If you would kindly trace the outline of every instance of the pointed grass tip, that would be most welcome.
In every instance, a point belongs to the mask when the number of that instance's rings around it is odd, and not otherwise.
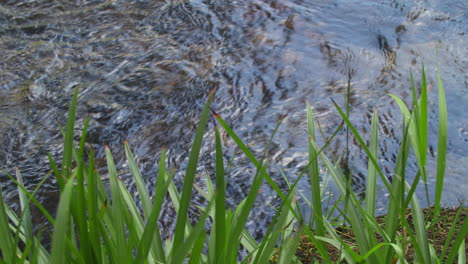
[[[211,88],[209,93],[209,97],[212,98],[213,97],[215,92],[215,88]]]
[[[219,114],[216,112],[210,107],[209,108],[214,116],[214,117],[218,119],[221,118]]]

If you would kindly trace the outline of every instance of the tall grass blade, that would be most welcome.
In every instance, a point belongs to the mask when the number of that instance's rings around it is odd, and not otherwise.
[[[226,213],[225,188],[226,182],[225,184],[224,164],[221,140],[220,136],[219,131],[215,124],[215,134],[216,156],[216,189],[215,200],[216,198],[215,206],[214,231],[216,239],[215,263],[222,263],[224,259],[226,249],[225,246],[226,238],[228,233],[226,233]]]
[[[244,228],[241,233],[241,240],[240,238],[241,244],[248,252],[252,253],[257,250],[258,246],[259,246],[258,243],[253,236],[249,233],[247,229]],[[229,226],[226,231],[228,234],[230,230]],[[232,221],[229,221],[229,217],[227,217],[227,223],[229,223]],[[228,216],[229,214],[232,211],[228,211]]]
[[[277,193],[284,201],[285,197],[276,184],[271,178],[266,171],[268,164],[264,165],[264,160],[274,137],[281,123],[284,119],[280,120],[274,130],[264,151],[263,157],[259,163],[245,145],[225,122],[221,118],[218,114],[214,113],[215,116],[218,121],[228,133],[235,141],[241,149],[255,166],[258,168],[250,191],[245,199],[239,205],[234,215],[232,220],[228,237],[229,245],[229,250],[227,254],[227,261],[230,263],[235,261],[235,252],[237,252],[240,240],[239,235],[243,232],[248,216],[251,211],[259,190],[264,178],[266,178],[268,182]],[[237,249],[233,251],[232,249]]]
[[[239,246],[240,235],[246,223],[248,217],[251,211],[257,196],[266,173],[266,169],[267,165],[258,170],[253,182],[250,190],[247,196],[239,205],[233,217],[230,229],[228,244],[228,249],[226,257],[228,263],[233,263],[237,254]]]
[[[431,263],[431,255],[428,242],[428,238],[426,228],[423,212],[419,202],[415,195],[411,200],[411,207],[413,218],[413,224],[415,229],[416,237],[416,241],[413,241],[413,244],[419,246],[422,252],[418,259],[424,263]],[[409,190],[409,185],[405,187]]]
[[[214,114],[215,117],[219,123],[242,151],[257,169],[258,170],[260,170],[263,164],[259,161],[257,159],[243,142],[237,135],[221,117],[219,114],[215,113]],[[285,197],[281,190],[278,186],[268,174],[264,174],[265,178],[268,183],[273,189],[279,197],[284,201]],[[274,133],[273,131],[273,136],[281,123],[283,121],[282,120],[281,120],[276,127]]]
[[[316,239],[327,242],[328,243],[336,248],[340,250],[340,259],[344,257],[347,261],[347,263],[355,263],[354,259],[355,260],[359,259],[359,255],[356,253],[354,251],[346,242],[344,242],[336,232],[335,227],[334,227],[329,223],[327,219],[324,218],[324,225],[328,233],[331,237],[332,238],[324,237],[316,237]],[[330,259],[325,263],[331,263]]]
[[[144,223],[141,212],[132,196],[129,191],[121,180],[118,180],[118,186],[121,194],[124,207],[120,210],[124,217],[125,223],[125,227],[128,231],[127,242],[128,246],[138,244],[138,240],[139,242],[144,229]]]
[[[315,230],[318,236],[324,236],[325,230],[323,225],[322,208],[322,200],[320,186],[320,174],[318,164],[318,154],[313,146],[310,141],[316,141],[315,130],[315,123],[313,113],[309,103],[307,101],[306,105],[307,109],[307,132],[309,137],[308,141],[309,161],[309,173],[310,177],[309,179],[311,187],[312,205],[312,211],[310,224],[311,228],[315,222]]]
[[[14,243],[14,239],[12,234],[9,229],[8,218],[6,212],[5,203],[3,199],[2,189],[0,184],[0,238],[1,236],[0,243],[0,249],[2,253],[3,260],[7,263],[14,263],[15,256],[16,252],[16,246]]]
[[[41,244],[40,234],[35,237],[33,234],[31,213],[30,212],[30,205],[32,198],[27,197],[34,197],[43,184],[48,178],[50,174],[48,174],[41,180],[32,193],[30,193],[24,189],[24,187],[21,174],[18,168],[16,168],[16,173],[18,181],[16,183],[18,187],[18,191],[20,198],[20,204],[22,209],[21,220],[19,220],[14,212],[8,209],[7,213],[14,225],[17,227],[16,236],[20,235],[19,236],[26,245],[26,247],[22,254],[24,258],[28,257],[29,261],[32,263],[47,263],[49,258],[49,254],[46,250]],[[28,252],[28,245],[31,253]],[[16,240],[16,244],[19,242]]]
[[[18,192],[20,200],[20,204],[22,213],[22,228],[24,233],[25,239],[25,241],[30,242],[34,244],[34,240],[31,214],[30,212],[29,199],[27,198],[27,194],[20,188],[18,188]],[[22,176],[18,168],[15,168],[16,172],[16,175],[18,183],[22,186],[24,186]]]
[[[73,148],[74,127],[76,111],[77,100],[78,92],[78,87],[74,93],[73,98],[71,102],[70,107],[68,114],[68,118],[65,136],[64,142],[64,146],[61,175],[64,179],[68,179],[70,176],[72,164],[72,157],[74,146]],[[59,184],[60,188],[63,188],[64,180],[60,177],[56,177]]]
[[[101,260],[102,253],[101,249],[102,245],[100,242],[99,230],[98,207],[98,197],[97,190],[98,186],[95,168],[94,165],[94,151],[91,147],[88,157],[89,162],[87,176],[86,180],[88,185],[87,192],[87,204],[88,214],[89,236],[91,247],[93,251],[94,256],[97,263],[102,263],[102,258]]]
[[[328,170],[340,192],[343,197],[348,195],[349,199],[345,203],[345,207],[347,210],[347,216],[355,233],[356,239],[360,252],[363,253],[367,252],[370,248],[370,236],[369,232],[362,222],[361,218],[359,217],[360,213],[357,207],[360,207],[359,201],[353,192],[349,188],[349,184],[346,184],[346,180],[343,174],[338,170],[335,167],[323,153],[319,153],[320,157],[322,161]],[[314,142],[310,142],[318,152],[320,148]]]
[[[375,216],[376,198],[376,192],[377,172],[375,166],[369,158],[368,165],[368,170],[366,186],[366,196],[365,201],[367,214],[371,216]],[[371,127],[370,143],[369,148],[371,154],[375,160],[378,160],[378,125],[379,121],[377,108],[375,108],[372,116]]]
[[[85,190],[85,175],[86,171],[84,161],[84,153],[86,138],[87,130],[89,122],[89,116],[85,121],[81,136],[80,145],[78,153],[76,157],[76,161],[78,165],[76,176],[77,181],[76,186],[76,195],[77,201],[72,203],[72,210],[73,218],[78,228],[78,235],[80,239],[80,250],[84,259],[85,259],[89,262],[91,261],[95,262],[94,256],[93,256],[91,244],[89,241],[89,230],[87,218],[87,213],[86,209],[87,203],[87,198]]]
[[[201,116],[195,136],[194,140],[190,154],[185,176],[181,199],[180,202],[180,207],[178,211],[173,244],[178,245],[182,244],[184,237],[184,233],[187,217],[189,207],[192,194],[193,184],[197,170],[197,165],[202,143],[204,132],[208,121],[209,115],[209,105],[210,105],[214,95],[214,89],[209,93],[208,99]]]
[[[118,259],[123,261],[128,260],[127,257],[129,253],[127,250],[127,246],[125,224],[125,219],[126,209],[125,205],[119,185],[118,181],[120,180],[117,175],[117,173],[110,149],[106,145],[105,151],[108,169],[112,199],[111,213],[109,216],[112,218],[107,221],[108,223],[112,222],[111,236],[114,244]]]
[[[202,252],[204,245],[205,240],[206,238],[206,234],[203,232],[202,232],[197,240],[194,245],[192,251],[191,249],[190,258],[188,264],[199,264],[203,263],[202,260]],[[223,262],[219,262],[217,263],[221,263]]]
[[[422,68],[421,95],[419,100],[418,100],[416,88],[414,82],[413,76],[411,71],[411,86],[413,101],[413,108],[411,112],[413,116],[412,122],[410,126],[410,135],[411,141],[413,145],[415,154],[420,172],[424,183],[427,183],[426,163],[427,153],[427,129],[428,125],[427,118],[427,89],[425,71],[424,72],[424,65]],[[426,195],[427,193],[427,184],[426,187]]]
[[[441,253],[440,254],[439,259],[441,263],[445,258],[453,237],[456,229],[457,227],[456,223],[458,222],[460,215],[462,212],[464,208],[463,206],[460,206],[457,211],[453,219],[451,227],[445,239],[444,247],[443,248]]]
[[[158,225],[158,220],[162,207],[163,201],[170,183],[172,182],[172,178],[165,181],[164,183],[162,175],[158,175],[157,191],[154,203],[149,216],[142,236],[138,246],[138,253],[136,258],[135,263],[144,263],[145,258],[146,259],[150,249],[152,242],[154,243],[156,259],[157,263],[164,263],[166,262],[163,249],[162,241],[159,230]]]
[[[454,263],[456,257],[460,250],[465,251],[466,251],[466,246],[462,247],[468,233],[468,220],[464,219],[462,226],[460,227],[459,231],[455,240],[452,244],[452,250],[448,255],[446,263]]]
[[[171,198],[172,204],[174,207],[175,211],[178,211],[180,207],[181,196],[180,195],[175,184],[171,181],[169,184],[168,193],[169,191],[169,197]],[[159,174],[163,175],[165,180],[172,178],[174,177],[176,171],[174,169],[169,172],[164,168],[164,165],[162,168],[160,163],[159,170]],[[188,216],[186,216],[185,227],[185,236],[189,236],[188,235],[191,231],[192,227],[188,219]]]
[[[52,250],[51,259],[50,263],[55,264],[67,263],[71,258],[70,254],[70,250],[67,246],[67,241],[70,236],[71,217],[70,216],[71,206],[70,204],[72,196],[73,190],[74,185],[73,178],[69,178],[66,183],[60,197],[56,221],[54,226],[54,230],[52,240]]]
[[[376,253],[379,249],[386,246],[388,247],[392,247],[396,254],[399,258],[404,258],[403,251],[400,246],[394,243],[388,243],[384,242],[386,243],[380,243],[375,246],[367,253],[363,256],[361,258],[359,262],[360,263],[365,263],[365,260],[371,256],[371,255]],[[407,263],[405,260],[404,263]]]
[[[420,120],[419,128],[420,144],[420,150],[422,158],[423,164],[424,166],[426,163],[427,152],[428,138],[428,99],[427,92],[428,90],[424,65],[422,66],[421,87],[421,93],[419,105],[419,109],[420,113],[419,112]]]
[[[446,158],[448,135],[448,115],[447,111],[446,98],[443,83],[441,77],[440,68],[438,67],[437,77],[438,83],[438,94],[439,116],[438,138],[437,157],[437,163],[436,186],[434,204],[434,219],[438,217],[440,210],[440,205],[442,196],[442,192],[444,184],[445,171],[446,165]]]
[[[13,177],[9,174],[4,172],[7,177],[13,182],[15,183],[19,190],[20,188],[22,192],[28,196],[30,202],[31,201],[36,206],[49,222],[53,225],[55,224],[55,220],[53,218],[37,199],[34,196],[35,194],[43,183],[47,180],[48,176],[44,177],[38,185],[33,193],[31,193]]]
[[[291,234],[281,245],[279,253],[279,257],[278,264],[288,264],[293,262],[297,263],[297,261],[294,261],[296,252],[300,241],[300,235],[302,232],[302,228],[301,230],[300,226],[296,232]]]
[[[166,150],[164,147],[161,151],[157,179],[157,183],[155,187],[155,196],[153,201],[153,205],[156,211],[160,213],[164,200],[167,194],[168,190],[171,186],[175,188],[172,177],[175,174],[169,175],[166,180],[165,176],[168,175],[165,165],[166,159]],[[166,257],[164,252],[163,243],[158,225],[156,225],[155,228],[153,242],[153,247],[152,251],[154,252],[156,260],[161,263],[166,263]],[[156,221],[158,220],[156,217]]]
[[[332,101],[335,107],[345,122],[360,145],[366,153],[368,157],[372,163],[375,167],[382,181],[388,189],[390,189],[390,185],[386,177],[385,177],[376,160],[372,154],[362,138],[359,134],[356,129],[352,124],[349,119],[336,102]],[[395,199],[392,195],[391,193],[390,195],[390,199]]]
[[[389,237],[389,242],[395,242],[396,234],[399,224],[398,220],[404,218],[405,207],[403,206],[405,198],[404,195],[404,186],[401,178],[404,177],[406,165],[410,148],[410,141],[408,138],[409,125],[406,125],[403,134],[402,142],[400,146],[392,179],[392,184],[390,189],[387,189],[390,194],[393,194],[394,199],[389,199],[386,219],[385,230]],[[386,263],[393,261],[394,253],[391,248],[385,248],[383,254],[385,262]],[[403,241],[403,249],[405,241]]]
[[[253,262],[254,263],[268,263],[268,261],[273,254],[273,250],[276,244],[281,233],[285,234],[286,233],[285,229],[294,227],[292,218],[289,223],[287,221],[290,215],[288,204],[292,206],[289,207],[295,207],[295,201],[294,201],[296,186],[299,179],[297,179],[294,185],[290,190],[286,196],[286,198],[278,209],[276,214],[266,233],[265,237],[260,245],[257,253]]]
[[[124,147],[127,160],[129,167],[135,181],[138,191],[139,197],[143,207],[143,211],[147,219],[149,217],[151,209],[151,203],[147,188],[139,169],[137,165],[136,164],[135,159],[130,149],[130,147],[128,141],[124,141]]]
[[[458,264],[463,264],[467,263],[466,258],[466,251],[465,240],[462,240],[462,242],[458,250]]]
[[[183,244],[178,245],[173,243],[178,246],[173,249],[173,254],[171,254],[171,258],[168,263],[175,264],[181,264],[192,249],[195,243],[199,238],[201,234],[204,230],[205,222],[214,203],[214,199],[208,203],[205,211],[202,214],[198,220],[197,224],[194,227],[192,231],[186,239]]]

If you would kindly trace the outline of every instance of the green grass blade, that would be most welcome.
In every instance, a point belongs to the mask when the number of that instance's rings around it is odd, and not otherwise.
[[[403,117],[405,124],[408,125],[411,118],[411,114],[405,103],[404,104],[403,100],[395,95],[389,94],[389,95],[397,104]]]
[[[175,264],[181,264],[184,260],[188,254],[194,247],[195,242],[198,240],[202,232],[204,232],[205,222],[214,203],[214,201],[210,201],[205,210],[199,218],[197,223],[183,244],[181,244],[174,248],[174,254],[171,255],[172,259],[168,263]]]
[[[256,166],[257,170],[261,169],[262,165],[262,163],[256,159],[254,155],[252,153],[239,137],[237,135],[230,127],[221,117],[220,115],[214,112],[215,117],[219,123],[229,135],[237,145],[252,163],[252,164]],[[285,197],[281,190],[278,186],[268,174],[264,175],[266,180],[280,198],[284,201]],[[273,131],[273,136],[281,123],[282,119],[276,127],[274,133]]]
[[[313,226],[314,222],[316,231],[318,236],[323,236],[325,232],[325,229],[323,225],[322,208],[322,200],[320,186],[320,175],[318,163],[318,154],[313,146],[310,141],[316,141],[314,122],[315,124],[313,112],[308,101],[306,105],[307,109],[307,125],[308,129],[307,131],[309,138],[308,148],[309,154],[309,170],[312,200],[312,211],[310,225]]]
[[[70,259],[70,251],[67,247],[67,240],[69,239],[70,231],[71,220],[70,218],[71,208],[70,204],[72,196],[74,185],[73,178],[70,178],[66,183],[60,197],[58,208],[57,216],[52,239],[52,245],[51,264],[57,264],[68,263]]]
[[[280,248],[278,264],[287,264],[292,263],[293,259],[294,261],[296,251],[298,247],[300,240],[301,228],[297,228],[299,229],[294,233],[290,235]]]
[[[377,161],[376,160],[368,148],[364,141],[350,121],[349,119],[339,106],[333,100],[333,103],[335,107],[345,122],[360,145],[366,153],[368,157],[372,163],[375,167],[382,181],[388,189],[390,189],[390,185],[387,179],[378,165]],[[392,195],[390,192],[390,199],[395,199]]]
[[[214,220],[215,234],[216,240],[215,263],[221,263],[224,259],[226,249],[225,244],[227,235],[226,230],[226,212],[225,189],[226,182],[225,184],[224,164],[221,141],[220,135],[217,126],[215,126],[215,134],[216,156],[216,192],[215,199],[216,199],[215,206],[215,216]]]
[[[112,219],[107,222],[113,221],[113,227],[111,234],[112,238],[114,241],[116,248],[117,255],[119,260],[125,261],[127,257],[130,252],[127,252],[127,246],[125,224],[125,219],[126,209],[125,205],[119,185],[118,181],[120,180],[117,175],[117,173],[110,149],[106,145],[105,151],[108,168],[110,183],[112,199],[111,214]]]
[[[436,187],[434,203],[434,219],[438,217],[440,210],[440,206],[442,195],[442,190],[444,185],[444,181],[446,164],[446,159],[448,136],[448,115],[447,111],[446,98],[444,88],[441,77],[440,68],[438,68],[437,78],[438,80],[438,93],[439,115],[438,141],[437,154],[437,166],[436,183]]]
[[[31,200],[41,211],[48,221],[54,225],[55,221],[42,206],[34,197],[45,181],[49,178],[50,174],[48,174],[41,180],[32,193],[28,192],[23,185],[6,172],[4,172],[18,187],[19,193],[25,194],[29,199],[25,204],[30,204]],[[36,259],[42,263],[48,263],[49,254],[46,250],[40,243],[40,234],[33,238],[32,252],[30,258],[30,263],[38,263],[36,262],[33,261]],[[22,222],[11,208],[6,207],[6,212],[12,223],[16,227],[20,227],[16,232],[25,244],[29,243],[25,236],[18,232],[20,229],[24,234],[24,229],[22,226]],[[25,218],[23,211],[22,218]],[[27,221],[31,221],[31,219],[25,219]]]
[[[330,161],[323,153],[319,153],[320,157],[322,161],[328,170],[340,192],[343,197],[347,196],[350,198],[345,201],[346,214],[351,224],[356,237],[357,242],[360,252],[363,253],[367,252],[370,248],[370,241],[369,241],[371,234],[368,232],[372,231],[366,228],[362,222],[358,208],[360,204],[356,196],[353,191],[349,189],[349,184],[346,184],[346,180],[340,171],[336,169],[334,165]],[[315,142],[311,142],[313,146],[317,151],[320,149]]]
[[[175,211],[179,211],[181,198],[179,193],[175,184],[171,181],[168,192],[175,210]],[[163,170],[159,169],[159,173],[163,175],[165,180],[166,180],[173,177],[174,176],[176,171],[174,169],[169,172],[167,170]],[[185,235],[187,236],[191,231],[192,227],[189,221],[188,220],[188,216],[186,216],[185,227]]]
[[[98,204],[97,185],[97,180],[95,168],[94,163],[94,151],[91,147],[88,157],[89,162],[88,167],[87,178],[86,180],[88,185],[87,192],[87,203],[89,227],[89,237],[94,256],[97,263],[102,263],[101,257],[102,253],[101,249],[102,245],[99,241],[100,241],[99,234],[98,229],[99,231],[99,220],[97,215],[99,206]]]
[[[57,179],[63,180],[63,178],[59,169],[56,163],[53,159],[50,153],[48,153],[48,160],[50,164],[53,174]],[[63,185],[63,183],[58,183],[61,184]]]
[[[451,252],[449,252],[446,263],[454,263],[455,259],[455,258],[460,250],[465,251],[465,246],[462,247],[468,233],[468,221],[466,218],[463,222],[462,226],[460,228],[457,236],[452,244],[452,248]]]
[[[402,179],[404,178],[407,160],[409,155],[408,154],[410,150],[410,141],[408,138],[409,125],[405,125],[406,127],[404,130],[403,135],[402,142],[400,146],[392,179],[391,189],[388,189],[389,193],[392,193],[395,198],[388,201],[388,207],[385,226],[385,231],[389,236],[389,242],[395,242],[396,233],[399,225],[398,219],[402,219],[405,213],[405,207],[403,206],[405,198],[404,195],[404,185]],[[394,253],[391,248],[385,248],[383,255],[385,259],[385,262],[393,261]],[[405,241],[402,242],[404,245]]]
[[[363,256],[361,258],[360,263],[365,263],[365,260],[371,256],[371,255],[376,253],[379,249],[385,246],[389,246],[393,248],[396,254],[399,258],[403,258],[403,251],[399,245],[392,243],[381,243],[376,245]]]
[[[175,188],[173,181],[174,174],[169,175],[166,170],[165,164],[166,160],[166,150],[164,147],[161,151],[160,156],[159,166],[157,178],[157,183],[155,187],[155,195],[154,199],[153,204],[159,213],[160,213],[163,203],[169,188]],[[161,263],[166,263],[166,258],[163,247],[163,243],[158,225],[156,225],[156,229],[154,233],[153,244],[153,250],[156,260]],[[166,179],[166,174],[168,176]]]
[[[290,214],[289,208],[286,204],[291,204],[291,207],[294,207],[295,203],[293,200],[298,180],[297,179],[294,185],[287,194],[286,198],[278,209],[276,214],[262,242],[259,247],[259,250],[253,262],[254,263],[268,263],[268,261],[273,254],[275,246],[277,242],[279,237],[284,231],[284,229],[288,228],[290,225],[294,226],[293,221],[287,222]]]
[[[372,216],[375,216],[376,192],[377,172],[375,166],[369,159],[368,164],[368,170],[366,186],[366,196],[365,200],[366,208],[367,213]],[[379,121],[377,108],[375,108],[372,116],[371,127],[370,145],[369,148],[371,154],[375,160],[378,160],[378,125]]]
[[[18,192],[20,200],[20,204],[22,213],[22,218],[24,219],[22,222],[22,227],[24,231],[25,238],[27,242],[29,241],[34,242],[33,232],[32,221],[29,204],[29,199],[27,198],[27,194],[20,188],[18,188]],[[21,174],[18,168],[16,168],[16,175],[18,183],[22,186],[24,186]]]
[[[104,221],[104,220],[100,221],[98,221],[99,227],[99,231],[101,235],[103,247],[102,248],[103,255],[102,256],[103,261],[107,258],[109,258],[110,263],[119,263],[120,253],[117,252],[117,247],[114,239],[114,241],[113,241],[111,236],[114,228],[109,223],[109,221],[105,226]],[[104,209],[107,211],[108,208]]]
[[[248,216],[251,211],[259,191],[264,178],[266,168],[264,167],[258,171],[255,177],[250,190],[247,196],[243,202],[238,206],[238,209],[234,215],[230,229],[229,240],[228,242],[227,263],[233,263],[237,254],[240,240],[240,235],[246,223]]]
[[[120,179],[118,182],[118,184],[124,205],[124,207],[120,211],[124,217],[126,229],[128,229],[128,233],[127,242],[130,247],[130,244],[136,245],[140,239],[144,229],[144,224],[141,212],[137,206],[132,196],[124,184]]]
[[[241,240],[240,240],[242,245],[248,252],[252,253],[257,250],[258,246],[259,246],[258,243],[248,231],[248,230],[244,228],[241,233]],[[229,232],[229,229],[227,229],[226,232]],[[231,221],[227,221],[228,223]]]
[[[129,146],[128,141],[124,141],[124,147],[128,165],[131,172],[135,181],[138,191],[139,196],[142,203],[143,209],[143,211],[146,217],[149,217],[151,209],[151,202],[146,185],[138,167],[136,164],[135,159]]]
[[[466,251],[465,240],[462,240],[462,242],[459,248],[458,253],[458,264],[463,264],[467,263],[466,258]]]
[[[62,168],[61,172],[64,179],[68,179],[70,176],[72,164],[72,156],[74,147],[73,146],[74,129],[76,110],[78,91],[78,87],[74,93],[73,98],[71,102],[70,107],[68,114],[68,118],[65,136],[64,145],[63,157],[62,164]],[[62,188],[64,183],[63,179],[60,177],[56,177],[60,187]]]
[[[92,252],[91,244],[89,240],[89,231],[86,206],[87,206],[87,196],[85,190],[85,174],[84,153],[86,137],[87,130],[89,122],[89,116],[85,121],[81,137],[79,150],[76,159],[78,166],[76,177],[77,178],[76,191],[77,198],[72,204],[72,208],[73,218],[78,228],[78,235],[80,239],[80,250],[82,253],[83,258],[87,260],[87,262],[95,262]]]
[[[215,201],[214,208],[209,212],[209,216],[212,220],[212,225],[209,234],[210,239],[207,243],[207,250],[206,248],[207,253],[206,260],[202,263],[217,263],[216,256],[220,254],[224,254],[223,252],[219,254],[217,247],[217,232],[216,221],[219,219],[216,219],[216,211],[217,201]],[[194,186],[199,193],[208,201],[212,201],[216,199],[215,189],[210,176],[207,172],[205,175],[206,187],[207,191],[206,192],[201,188],[194,184]],[[222,237],[222,244],[225,245],[227,237],[226,235]],[[205,208],[201,206],[197,206],[200,210],[200,211],[204,212]],[[226,222],[226,212],[222,217],[222,221]],[[225,226],[221,232],[228,233]],[[224,246],[219,249],[224,251]]]
[[[5,207],[5,203],[3,199],[2,189],[0,184],[0,238],[1,236],[0,243],[0,249],[2,253],[3,260],[5,260],[5,263],[14,263],[15,256],[16,252],[16,246],[14,243],[14,239],[12,234],[9,229],[9,225]]]
[[[210,111],[209,106],[213,98],[214,90],[209,94],[207,103],[204,108],[200,120],[195,136],[194,140],[190,154],[185,176],[181,199],[180,202],[180,207],[178,211],[176,224],[173,245],[180,245],[184,240],[185,226],[186,224],[188,211],[192,194],[193,183],[195,178],[196,171],[204,133],[208,120]]]
[[[340,254],[347,260],[347,263],[355,263],[354,259],[355,260],[359,259],[360,257],[358,254],[353,251],[349,245],[340,238],[336,232],[335,228],[326,220],[328,219],[324,219],[324,225],[328,233],[331,237],[332,238],[324,237],[317,237],[314,239],[324,241],[330,244],[336,248],[340,250]],[[331,263],[331,261],[329,261],[325,263]]]
[[[421,159],[424,166],[426,163],[427,154],[428,136],[428,102],[427,89],[425,69],[423,64],[422,68],[421,85],[421,93],[419,105],[419,112],[420,110],[419,116],[420,120],[419,129],[420,145]]]
[[[420,260],[424,263],[431,263],[431,255],[428,243],[428,239],[426,227],[423,213],[419,202],[414,195],[411,200],[411,206],[413,218],[413,223],[415,230],[416,236],[416,240],[412,243],[419,246],[421,250]],[[409,185],[405,187],[409,190]]]
[[[194,245],[192,251],[191,249],[190,258],[188,264],[199,264],[203,263],[202,260],[202,252],[204,245],[204,244],[206,237],[206,233],[202,232],[197,240]],[[223,262],[219,262],[217,263],[221,263]]]
[[[441,263],[444,260],[448,249],[452,241],[457,225],[456,223],[457,223],[460,216],[460,215],[464,209],[464,207],[462,206],[460,206],[457,211],[454,218],[449,231],[445,239],[444,247],[443,248],[439,258]]]
[[[426,165],[427,149],[427,94],[426,79],[425,74],[424,67],[422,68],[421,96],[419,102],[418,100],[417,93],[412,72],[411,73],[411,86],[413,101],[413,107],[412,111],[413,117],[413,122],[410,127],[410,135],[411,141],[414,147],[414,151],[417,161],[424,183],[427,183]]]
[[[34,244],[34,239],[31,240],[28,240],[26,244],[22,253],[18,253],[18,257],[22,256],[21,257],[17,262],[18,263],[25,263],[26,261],[27,256],[31,253],[28,252],[30,252]],[[37,264],[37,257],[35,257],[35,260]],[[33,261],[31,260],[30,260],[31,262]],[[32,255],[31,258],[32,260]]]
[[[13,177],[9,174],[3,171],[8,178],[13,182],[14,182],[19,189],[28,196],[29,200],[34,203],[34,204],[46,218],[53,226],[55,224],[55,220],[53,218],[48,212],[42,205],[34,196],[34,195],[42,184],[47,180],[48,176],[44,177],[38,185],[35,190],[32,194],[26,190],[26,188],[22,185]]]
[[[164,177],[158,175],[158,183],[156,197],[148,219],[142,236],[138,246],[138,253],[136,258],[135,263],[143,263],[146,259],[149,252],[152,241],[155,243],[155,249],[156,261],[159,263],[165,263],[165,259],[162,244],[162,240],[159,231],[158,225],[158,221],[162,206],[164,198],[167,193],[167,190],[173,179],[169,179],[165,182],[161,181]]]

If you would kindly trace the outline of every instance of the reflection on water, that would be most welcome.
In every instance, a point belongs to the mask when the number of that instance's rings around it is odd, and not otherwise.
[[[463,0],[426,2],[422,1],[293,1],[254,0],[242,1],[24,1],[4,1],[0,6],[0,120],[1,124],[0,165],[11,173],[17,165],[21,170],[29,187],[33,188],[49,170],[46,153],[59,158],[62,139],[57,125],[65,123],[68,104],[75,88],[80,86],[77,133],[87,115],[91,117],[88,142],[96,149],[102,174],[105,175],[103,145],[109,145],[115,156],[116,162],[128,184],[132,186],[122,149],[123,140],[129,140],[149,186],[154,185],[158,154],[162,146],[167,146],[169,167],[184,169],[197,120],[210,89],[217,90],[213,108],[225,118],[259,157],[277,122],[288,115],[274,140],[267,157],[271,160],[272,175],[284,189],[288,188],[277,169],[281,169],[292,179],[305,166],[307,157],[305,115],[305,100],[310,102],[325,133],[329,135],[342,123],[332,106],[330,97],[343,105],[347,82],[351,84],[350,96],[351,118],[363,134],[368,132],[372,108],[379,108],[381,141],[379,160],[389,177],[394,167],[401,128],[401,118],[396,106],[386,94],[396,94],[409,101],[409,68],[418,76],[421,63],[426,63],[430,87],[435,86],[435,69],[439,61],[447,92],[450,122],[448,162],[444,201],[449,204],[456,204],[458,199],[468,200],[466,179],[468,144],[466,133],[467,116],[463,107],[468,101],[466,77],[467,57],[466,14]],[[235,205],[246,195],[255,170],[226,136],[225,156],[228,161],[234,154],[234,164],[228,175],[229,205]],[[266,204],[279,202],[270,188],[265,184],[250,224],[253,230],[261,232],[273,212]],[[366,159],[352,139],[349,158],[356,191],[362,190],[365,181]],[[199,184],[203,186],[203,175],[213,173],[213,154],[212,129],[208,129],[201,159]],[[346,141],[345,133],[340,133],[328,151],[337,157],[342,154]],[[0,181],[6,196],[13,201],[15,187],[4,175],[0,175]],[[163,220],[164,227],[170,229],[174,214],[168,205]],[[41,192],[41,200],[47,200],[55,185],[49,180]],[[437,142],[437,122],[430,123],[430,142]],[[380,208],[385,208],[385,193],[380,193]],[[411,164],[407,175],[413,175],[417,169],[415,164]],[[435,105],[436,93],[432,90],[429,101]],[[437,109],[433,107],[429,116],[435,121]],[[177,184],[183,184],[183,176],[181,172],[176,178]],[[194,204],[203,202],[201,198],[195,197]],[[434,166],[434,157],[430,156],[429,165]],[[432,191],[435,179],[431,177],[430,186]],[[304,179],[303,189],[307,190],[308,183]],[[437,146],[433,143],[431,147],[436,154]]]

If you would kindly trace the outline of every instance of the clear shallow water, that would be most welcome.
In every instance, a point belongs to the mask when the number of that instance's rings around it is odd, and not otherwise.
[[[15,166],[19,167],[29,188],[33,188],[49,170],[46,152],[58,157],[63,144],[58,125],[65,122],[69,102],[75,87],[80,86],[77,134],[86,116],[91,116],[88,142],[94,146],[104,175],[104,145],[110,146],[123,176],[129,176],[122,150],[123,140],[128,139],[149,186],[154,185],[156,164],[161,146],[169,148],[169,167],[182,168],[176,180],[181,187],[189,149],[198,118],[210,89],[217,90],[213,107],[260,157],[277,123],[283,116],[288,115],[273,141],[268,157],[271,161],[272,175],[285,190],[286,186],[278,168],[293,180],[306,163],[307,157],[305,102],[310,102],[325,133],[329,135],[341,124],[330,98],[343,105],[347,82],[351,82],[351,118],[362,133],[368,133],[372,109],[377,106],[380,116],[380,162],[389,177],[394,166],[401,130],[400,113],[388,94],[397,94],[410,103],[409,70],[419,80],[421,64],[425,63],[429,86],[433,87],[430,93],[430,145],[436,155],[437,124],[436,67],[439,62],[447,94],[449,117],[449,143],[443,201],[448,205],[457,205],[459,200],[468,200],[468,182],[466,178],[468,159],[468,116],[465,111],[468,100],[467,73],[467,10],[464,1],[270,1],[198,1],[77,1],[66,3],[55,1],[4,1],[0,6],[0,131],[0,166],[13,174]],[[245,158],[238,154],[228,175],[229,205],[236,205],[247,193],[255,171]],[[278,199],[266,184],[259,195],[258,204],[250,224],[260,234],[273,211],[266,204],[278,204]],[[362,190],[367,161],[355,143],[350,141],[350,158],[356,191]],[[203,185],[203,175],[213,173],[213,131],[209,127],[201,156],[199,185]],[[15,187],[4,175],[0,174],[3,191],[13,204]],[[343,132],[331,146],[330,155],[340,155],[347,139]],[[41,200],[51,201],[56,188],[50,180],[41,192]],[[167,206],[162,224],[169,229],[175,214]],[[235,144],[229,138],[225,144],[227,161],[236,151]],[[379,208],[385,209],[385,192],[379,193]],[[429,192],[434,190],[434,174],[431,169]],[[308,183],[304,179],[300,187],[307,197]],[[414,175],[417,164],[410,164],[407,175]],[[428,163],[434,168],[435,159],[430,154]],[[425,192],[421,189],[417,193],[422,199]],[[194,203],[201,203],[202,199],[195,197]]]

